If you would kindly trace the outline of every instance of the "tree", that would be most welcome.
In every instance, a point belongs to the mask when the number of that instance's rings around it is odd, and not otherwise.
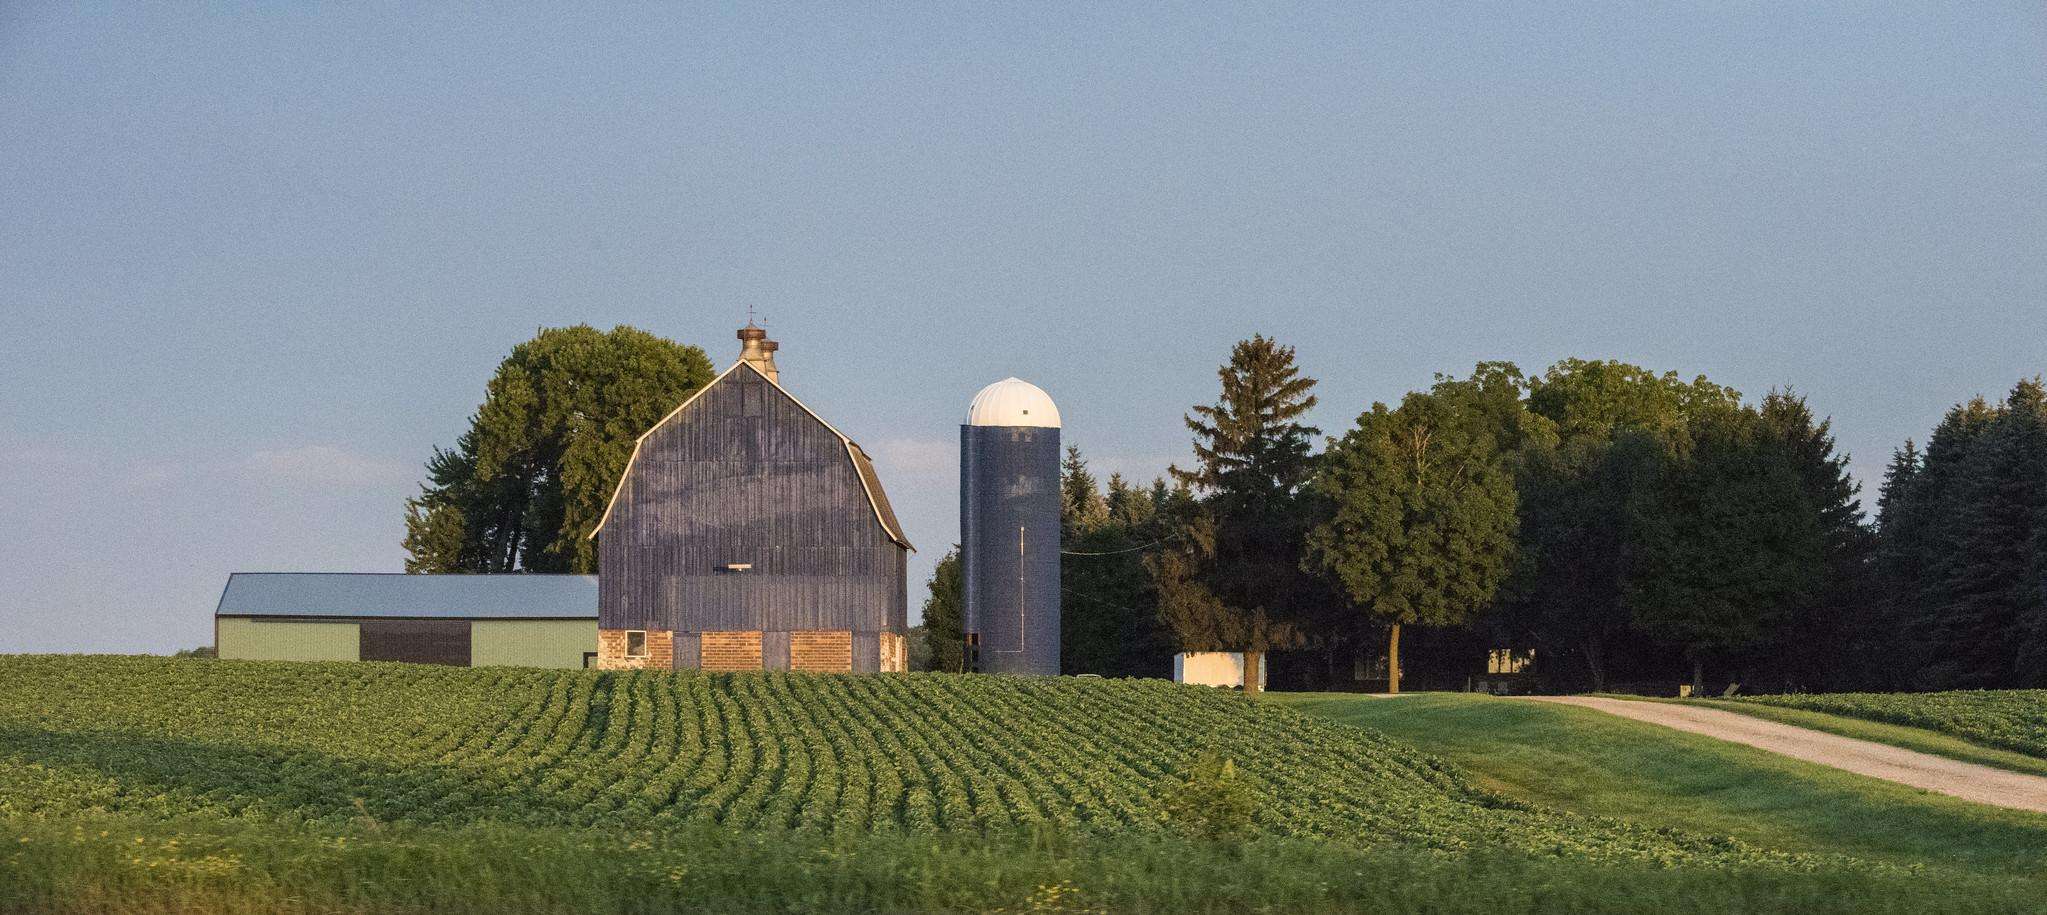
[[[922,610],[921,627],[929,660],[928,670],[955,673],[965,672],[965,646],[963,592],[958,546],[954,545],[936,565],[927,586],[927,597]]]
[[[1230,360],[1218,370],[1221,393],[1215,404],[1197,406],[1183,420],[1194,436],[1192,468],[1170,468],[1173,478],[1196,495],[1171,514],[1177,535],[1175,548],[1159,552],[1150,559],[1162,618],[1184,649],[1244,651],[1246,692],[1257,693],[1265,651],[1298,643],[1299,631],[1294,622],[1305,610],[1313,584],[1299,568],[1299,548],[1308,521],[1299,493],[1312,472],[1311,443],[1318,430],[1298,420],[1315,405],[1314,380],[1299,374],[1292,349],[1260,335],[1234,345]]]
[[[1967,679],[1967,661],[1957,656],[1972,649],[1956,642],[1969,636],[1954,626],[1949,612],[1964,599],[1957,589],[1966,589],[1967,539],[1977,520],[1969,511],[1964,496],[1966,478],[2001,410],[1980,396],[1951,408],[1932,432],[1908,493],[1911,501],[1900,511],[1916,524],[1912,563],[1919,577],[1919,590],[1908,597],[1911,605],[1903,621],[1902,639],[1915,650],[1909,684],[1918,689],[1950,689]]]
[[[1547,660],[1577,659],[1585,682],[1594,690],[1604,689],[1615,671],[1640,664],[1641,640],[1628,638],[1635,624],[1626,599],[1638,548],[1627,535],[1632,506],[1645,495],[1638,487],[1671,443],[1682,441],[1690,415],[1739,403],[1739,394],[1700,377],[1685,383],[1673,371],[1660,374],[1622,362],[1566,359],[1527,381],[1526,411],[1548,423],[1517,460],[1521,508],[1520,561],[1502,603],[1501,623],[1533,640]],[[1562,664],[1544,662],[1544,676],[1552,681],[1566,673]]]
[[[1638,554],[1626,592],[1635,623],[1652,638],[1681,647],[1690,665],[1694,692],[1704,691],[1704,667],[1707,654],[1747,647],[1756,642],[1785,609],[1811,599],[1824,581],[1824,536],[1816,513],[1808,502],[1800,474],[1785,449],[1774,447],[1762,418],[1752,409],[1733,407],[1696,412],[1688,421],[1687,435],[1668,450],[1644,482],[1646,497],[1633,501],[1628,521]]]
[[[1884,690],[1901,690],[1909,687],[1913,673],[1924,665],[1925,652],[1909,636],[1915,628],[1925,576],[1926,504],[1918,491],[1924,456],[1909,438],[1902,448],[1895,450],[1879,494],[1873,579],[1878,596],[1874,600],[1879,619],[1865,640],[1874,647],[1867,653],[1875,671],[1874,687]]]
[[[1891,451],[1891,463],[1883,471],[1883,489],[1877,493],[1877,544],[1871,577],[1878,598],[1873,598],[1878,623],[1864,638],[1873,645],[1868,658],[1873,668],[1873,685],[1880,690],[1906,690],[1912,683],[1912,677],[1927,661],[1923,642],[1912,638],[1920,612],[1920,596],[1926,586],[1926,499],[1920,495],[1920,476],[1925,458],[1909,437],[1904,447]]]
[[[2047,392],[2038,378],[2018,382],[1970,450],[1955,479],[1948,540],[1955,550],[1940,563],[1943,601],[1935,606],[1938,655],[1930,669],[1937,683],[1948,688],[1987,688],[2047,685],[2047,645],[2038,640],[2047,617],[2037,575],[2036,528],[2047,500]]]
[[[639,436],[713,377],[703,351],[622,325],[606,333],[580,325],[545,330],[513,349],[487,385],[485,399],[452,450],[437,449],[427,463],[429,481],[406,506],[407,572],[595,572],[598,552],[587,536],[600,520]]]
[[[1166,647],[1159,629],[1155,592],[1143,556],[1164,536],[1155,523],[1157,513],[1148,493],[1130,488],[1119,475],[1112,475],[1106,496],[1098,487],[1077,447],[1069,447],[1065,461],[1061,587],[1064,610],[1061,616],[1061,669],[1066,674],[1090,673],[1108,676],[1156,676]]]
[[[1776,629],[1765,657],[1786,687],[1842,689],[1866,684],[1873,638],[1882,632],[1880,617],[1870,610],[1875,594],[1867,587],[1875,543],[1858,501],[1860,488],[1848,472],[1848,456],[1837,454],[1830,420],[1817,420],[1804,397],[1789,389],[1768,393],[1758,409],[1764,446],[1774,449],[1799,480],[1807,510],[1814,512],[1821,550],[1821,581],[1806,599],[1784,608],[1782,625]]]
[[[1095,478],[1089,470],[1077,446],[1068,445],[1062,464],[1062,532],[1069,541],[1075,534],[1097,528],[1108,521],[1109,513],[1108,506]]]
[[[1389,627],[1388,655],[1389,691],[1400,692],[1400,631],[1403,624],[1459,625],[1490,603],[1508,573],[1515,547],[1517,498],[1513,477],[1498,449],[1494,429],[1469,396],[1480,390],[1445,378],[1432,393],[1410,393],[1396,411],[1379,402],[1358,418],[1356,427],[1328,448],[1313,488],[1329,507],[1329,517],[1307,536],[1307,566],[1333,577],[1350,603]]]

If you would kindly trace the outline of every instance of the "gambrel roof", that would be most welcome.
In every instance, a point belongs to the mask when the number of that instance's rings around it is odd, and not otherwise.
[[[840,440],[877,521],[891,541],[914,553],[915,548],[906,537],[885,493],[871,460],[860,446],[781,386],[772,378],[748,361],[740,360],[698,390],[636,439],[635,448],[600,521],[587,537],[595,538],[609,520],[618,503],[645,441],[656,431],[696,403],[704,394],[724,381],[735,372],[743,370],[752,372]]]

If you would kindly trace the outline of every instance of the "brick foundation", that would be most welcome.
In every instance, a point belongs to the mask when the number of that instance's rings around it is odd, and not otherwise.
[[[616,629],[612,630],[600,629],[598,635],[598,649],[597,668],[607,670],[630,669],[671,669],[674,665],[674,640],[672,632],[665,630],[646,630],[645,657],[627,657],[626,652],[628,630]]]
[[[762,635],[760,631],[719,631],[701,633],[700,666],[704,671],[757,671],[762,669]]]
[[[846,630],[793,631],[790,636],[790,668],[794,670],[841,673],[852,671],[852,633]]]

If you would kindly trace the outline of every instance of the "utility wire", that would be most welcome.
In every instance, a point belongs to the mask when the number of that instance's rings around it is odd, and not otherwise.
[[[1100,552],[1082,552],[1061,550],[1059,555],[1091,557],[1119,555],[1153,548],[1159,546],[1183,536],[1180,532],[1144,544],[1124,549]]]

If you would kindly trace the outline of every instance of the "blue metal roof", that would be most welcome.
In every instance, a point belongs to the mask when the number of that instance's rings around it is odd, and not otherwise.
[[[598,581],[595,575],[527,574],[280,573],[232,573],[216,609],[216,616],[338,616],[342,617],[564,619],[597,617]]]

